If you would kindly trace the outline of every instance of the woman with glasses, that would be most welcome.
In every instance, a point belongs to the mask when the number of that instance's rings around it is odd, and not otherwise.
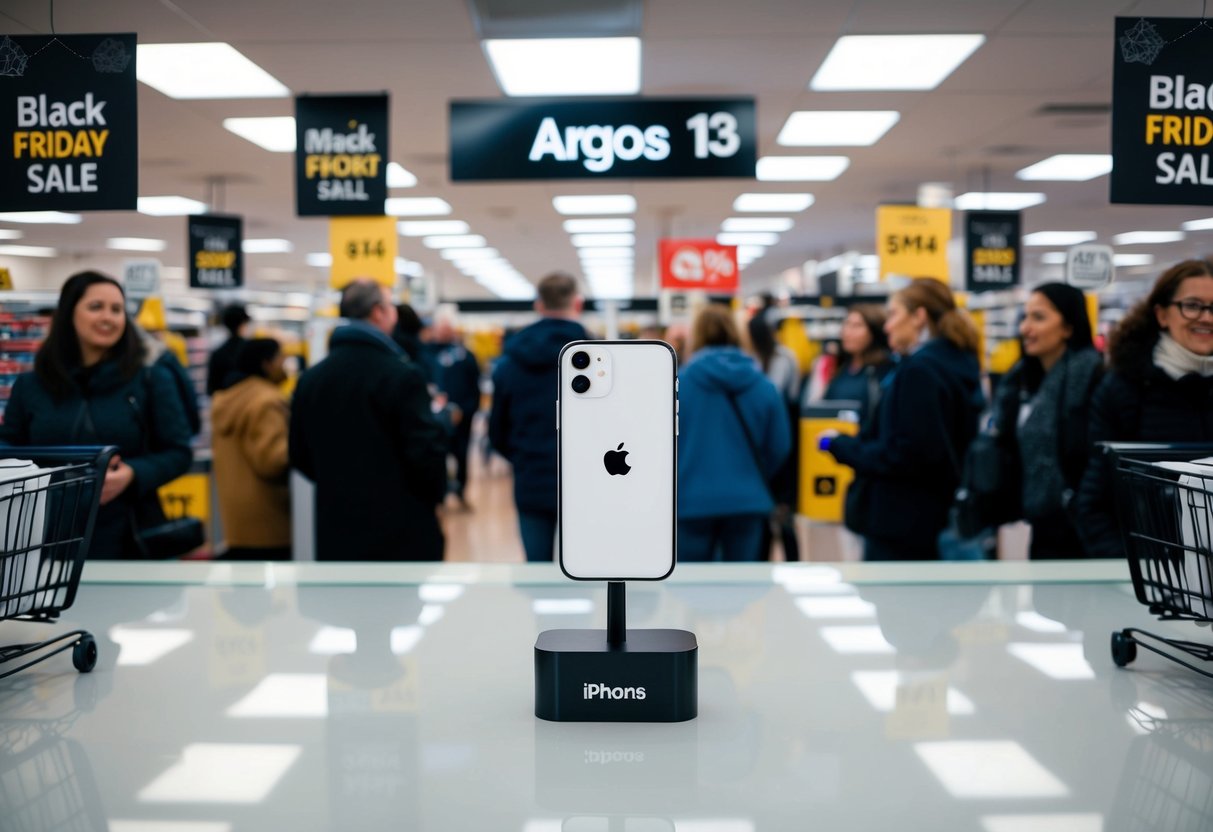
[[[1148,297],[1130,311],[1110,336],[1109,371],[1094,393],[1089,434],[1091,441],[1213,442],[1213,263],[1209,260],[1186,260],[1170,268],[1159,277]],[[1106,458],[1095,448],[1078,496],[1079,526],[1089,557],[1124,557],[1125,552],[1119,536],[1113,489],[1113,471]]]

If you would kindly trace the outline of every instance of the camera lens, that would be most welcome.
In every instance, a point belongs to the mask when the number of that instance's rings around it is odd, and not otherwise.
[[[588,353],[584,351],[577,351],[572,355],[571,362],[576,369],[586,369],[590,363],[590,357]]]
[[[578,375],[573,378],[571,385],[573,391],[580,394],[587,392],[591,385],[590,379],[584,375]]]

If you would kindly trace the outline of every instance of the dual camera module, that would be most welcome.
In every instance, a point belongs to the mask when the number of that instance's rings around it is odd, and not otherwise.
[[[585,350],[577,350],[571,357],[571,363],[574,368],[578,370],[584,370],[588,368],[590,364],[590,355]],[[583,374],[578,374],[571,380],[571,387],[575,393],[582,394],[588,391],[591,385],[590,378]]]

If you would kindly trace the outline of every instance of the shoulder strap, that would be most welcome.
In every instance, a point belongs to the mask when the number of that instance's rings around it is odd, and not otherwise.
[[[770,490],[768,480],[762,465],[758,449],[756,443],[732,392],[726,392],[725,396],[733,410],[744,434],[756,468],[764,485],[769,493]]]

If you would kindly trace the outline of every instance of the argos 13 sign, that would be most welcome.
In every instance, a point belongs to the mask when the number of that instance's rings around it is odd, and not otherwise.
[[[93,34],[57,36],[0,36],[0,139],[7,150],[0,155],[0,211],[63,210],[135,210],[138,192],[138,158],[135,61],[135,34]]]
[[[450,104],[451,180],[458,181],[600,178],[677,178],[754,177],[756,164],[754,99],[700,100],[632,99],[505,101],[457,101]]]
[[[189,284],[191,288],[218,289],[236,288],[243,285],[242,237],[242,219],[236,216],[194,215],[187,218],[189,261]]]
[[[361,216],[382,214],[387,191],[386,170],[388,159],[388,95],[373,95],[324,97],[318,96],[300,96],[295,100],[296,123],[296,180],[297,214],[301,216]]]
[[[1213,46],[1213,30],[1194,18],[1117,18],[1113,84],[1112,138],[1113,167],[1110,179],[1111,203],[1213,205],[1213,67],[1207,58]]]

